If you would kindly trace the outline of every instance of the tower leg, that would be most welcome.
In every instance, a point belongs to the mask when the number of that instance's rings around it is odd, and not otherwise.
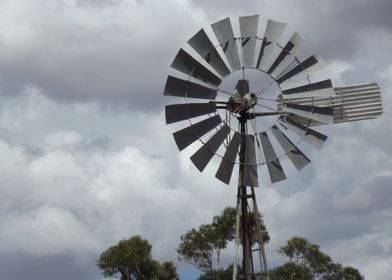
[[[248,187],[243,184],[245,148],[245,138],[241,137],[240,154],[240,159],[237,198],[236,232],[235,243],[236,253],[234,262],[233,275],[233,280],[242,279],[240,280],[245,280],[268,279],[267,272],[267,266],[261,229],[259,221],[259,214],[255,196],[254,188],[250,186],[251,192],[248,194]],[[259,251],[259,255],[260,267],[263,273],[259,273],[255,274],[254,268],[253,257],[251,230],[250,226],[252,217],[251,214],[249,200],[252,199],[253,212],[255,220],[255,242],[258,246],[257,251]],[[242,240],[242,272],[238,273],[237,269],[238,259],[238,247]],[[242,135],[245,135],[246,127],[246,121],[244,122],[240,122],[240,130]]]

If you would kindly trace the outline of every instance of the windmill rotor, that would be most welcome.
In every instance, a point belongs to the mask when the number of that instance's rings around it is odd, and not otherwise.
[[[164,95],[175,97],[182,102],[168,105],[165,109],[166,124],[181,123],[184,127],[173,134],[176,143],[180,151],[190,146],[199,145],[190,158],[198,170],[202,172],[215,157],[219,163],[215,177],[225,184],[230,184],[235,165],[239,170],[239,192],[242,220],[245,221],[247,187],[253,188],[259,186],[258,169],[265,168],[272,184],[287,179],[282,162],[283,157],[287,158],[299,171],[311,161],[298,145],[302,140],[319,151],[329,137],[313,128],[317,126],[376,118],[382,114],[380,89],[377,83],[371,83],[336,87],[328,77],[318,80],[313,79],[312,75],[327,66],[318,53],[301,60],[299,55],[309,42],[296,31],[288,41],[282,43],[281,39],[287,24],[268,19],[264,32],[259,32],[259,15],[253,15],[238,18],[239,34],[235,35],[231,19],[226,18],[211,25],[211,32],[201,29],[187,41],[190,52],[181,47],[170,66],[177,71],[175,75],[168,76],[164,90]],[[249,263],[242,263],[245,268],[244,279],[253,273]],[[244,258],[253,258],[249,248],[244,248]],[[230,82],[231,88],[224,88],[226,81]]]

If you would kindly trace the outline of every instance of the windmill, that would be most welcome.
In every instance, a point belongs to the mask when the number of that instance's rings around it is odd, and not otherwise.
[[[265,169],[272,184],[287,179],[281,162],[282,158],[287,158],[298,171],[311,162],[300,146],[303,142],[319,151],[327,139],[326,135],[313,128],[317,126],[376,118],[382,114],[380,88],[376,83],[372,83],[335,87],[330,79],[321,79],[315,73],[327,65],[317,53],[302,60],[298,54],[307,46],[307,40],[296,32],[282,45],[280,41],[287,24],[268,19],[263,35],[258,33],[259,15],[239,17],[239,35],[235,36],[230,18],[226,18],[211,25],[211,30],[201,29],[187,42],[191,50],[180,49],[170,66],[177,71],[175,75],[168,76],[164,90],[164,95],[176,97],[181,103],[166,105],[166,124],[181,123],[184,127],[173,134],[176,143],[180,151],[190,146],[196,149],[190,159],[201,173],[211,161],[214,156],[219,159],[215,177],[226,184],[230,183],[234,167],[238,167],[237,209],[236,230],[236,253],[242,239],[242,272],[237,271],[238,254],[235,258],[233,279],[264,279],[267,275],[267,265],[261,233],[256,231],[256,250],[252,244],[249,225],[252,205],[254,213],[259,213],[256,202],[254,188],[259,186],[259,170]],[[255,250],[259,251],[260,273],[256,273],[253,259]]]

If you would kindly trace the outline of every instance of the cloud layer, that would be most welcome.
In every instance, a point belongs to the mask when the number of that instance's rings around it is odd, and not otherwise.
[[[215,169],[211,168],[200,174],[189,160],[190,151],[179,153],[170,134],[173,129],[164,125],[162,91],[171,61],[180,47],[200,28],[227,16],[236,17],[249,14],[262,14],[262,27],[268,18],[289,22],[287,37],[294,29],[305,35],[311,42],[307,53],[318,52],[328,61],[335,85],[377,81],[381,85],[385,114],[377,120],[339,125],[327,129],[329,140],[321,153],[312,155],[312,165],[298,174],[287,162],[289,180],[272,186],[265,179],[257,194],[272,240],[267,249],[271,265],[278,265],[282,260],[275,250],[291,236],[301,235],[321,245],[321,249],[343,264],[358,267],[368,280],[388,279],[388,270],[392,266],[391,149],[392,134],[389,129],[392,82],[392,62],[387,59],[392,45],[392,27],[388,12],[392,9],[389,1],[330,1],[323,3],[312,1],[249,1],[245,3],[222,1],[109,1],[91,0],[65,1],[7,1],[1,1],[0,39],[0,277],[6,279],[53,279],[53,275],[62,275],[63,279],[96,279],[100,277],[95,263],[101,251],[121,239],[139,233],[153,244],[153,254],[156,259],[177,261],[175,250],[181,233],[208,221],[222,209],[235,203],[235,185],[228,187],[213,179]],[[184,264],[177,263],[183,279],[193,279],[197,273]],[[223,258],[230,263],[232,254],[228,250]]]

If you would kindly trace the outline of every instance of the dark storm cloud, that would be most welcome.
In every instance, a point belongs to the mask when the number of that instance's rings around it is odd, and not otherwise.
[[[357,36],[359,32],[372,27],[386,29],[390,32],[392,31],[392,21],[390,15],[392,8],[392,2],[388,0],[367,1],[363,0],[359,1],[354,0],[344,1],[309,1],[305,0],[295,1],[274,1],[274,5],[269,1],[228,1],[224,0],[216,1],[206,1],[192,0],[191,2],[194,6],[203,10],[213,20],[218,20],[225,16],[239,16],[251,14],[259,14],[263,17],[286,22],[289,24],[289,28],[305,35],[310,42],[310,52],[314,51],[319,53],[328,60],[345,59],[350,58],[352,53],[357,47]]]
[[[115,2],[99,9],[86,9],[85,5],[101,5],[101,1],[81,1],[79,6],[60,2],[56,4],[34,5],[27,4],[23,6],[9,4],[9,9],[5,9],[3,19],[5,27],[0,32],[0,66],[1,95],[16,95],[27,86],[32,85],[42,89],[45,95],[53,99],[70,102],[79,101],[98,101],[104,104],[117,105],[139,109],[152,109],[162,105],[162,93],[169,65],[180,45],[178,37],[173,35],[184,31],[191,26],[177,24],[189,17],[179,7],[171,10],[171,15],[169,19],[160,12],[162,4],[150,3],[145,5],[141,2],[127,1]]]
[[[203,1],[130,1],[72,0],[40,2],[3,0],[0,21],[0,149],[1,228],[0,235],[0,275],[3,268],[9,276],[13,271],[18,277],[5,279],[24,279],[27,272],[37,279],[62,279],[52,274],[67,275],[66,279],[96,279],[95,259],[98,253],[119,240],[140,233],[152,243],[154,257],[160,260],[177,260],[175,250],[181,234],[208,221],[226,206],[235,203],[235,183],[229,188],[213,179],[216,169],[208,167],[201,175],[191,163],[189,149],[179,154],[170,133],[173,128],[164,126],[162,89],[172,60],[177,51],[198,28],[228,16],[259,14],[263,17],[288,22],[288,37],[294,29],[305,35],[310,42],[308,53],[318,52],[337,70],[336,77],[344,82],[360,83],[375,80],[382,85],[384,108],[391,107],[392,65],[388,59],[392,40],[388,1]],[[299,173],[292,167],[288,174],[289,180],[271,187],[265,179],[257,193],[272,239],[267,249],[271,266],[281,263],[276,249],[295,234],[304,236],[316,243],[341,262],[359,267],[368,279],[385,280],[392,263],[390,251],[392,226],[390,221],[391,133],[390,127],[391,113],[387,110],[379,120],[332,126],[326,131],[329,138],[321,153],[312,153],[312,164]],[[197,273],[190,277],[185,272],[182,279],[195,279]],[[232,250],[225,259],[228,265],[232,260]],[[54,270],[42,270],[42,266],[50,266]],[[118,106],[123,106],[131,110],[117,110]]]
[[[62,280],[90,280],[97,279],[101,276],[93,261],[90,261],[82,264],[76,261],[72,255],[58,255],[41,257],[31,256],[20,254],[13,255],[9,254],[2,254],[0,257],[0,271],[2,279],[13,280],[29,279],[30,280],[55,279]]]

